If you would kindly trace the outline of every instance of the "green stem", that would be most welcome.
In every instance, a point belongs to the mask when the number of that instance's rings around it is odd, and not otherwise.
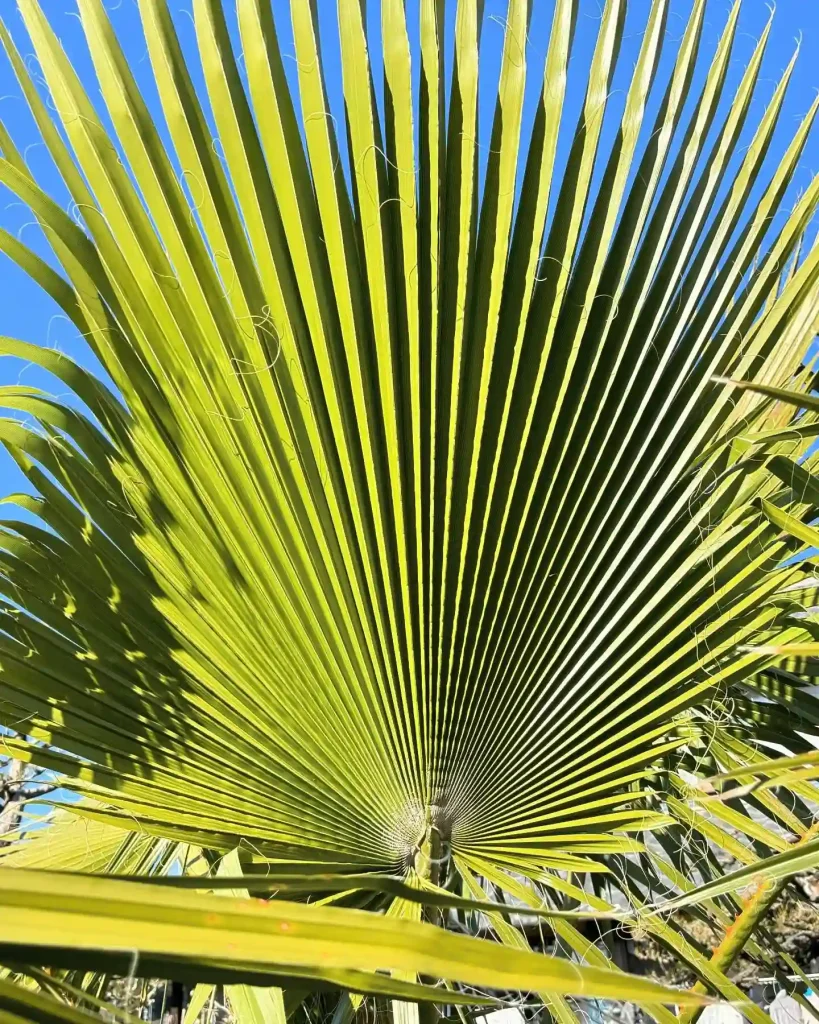
[[[439,828],[431,814],[428,817],[425,834],[415,854],[414,867],[419,878],[437,886],[440,880],[443,843]],[[418,1016],[419,1024],[437,1024],[440,1016],[434,1003],[418,1003]],[[442,912],[436,908],[426,908],[424,916],[427,921],[438,926],[442,925]],[[426,984],[436,984],[437,979],[423,976],[419,979]]]

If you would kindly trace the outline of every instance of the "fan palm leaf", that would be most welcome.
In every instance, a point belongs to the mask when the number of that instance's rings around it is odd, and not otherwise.
[[[76,396],[68,401],[22,385],[0,388],[0,439],[37,494],[10,497],[35,518],[9,516],[1,530],[0,715],[7,726],[27,722],[14,754],[60,772],[87,799],[76,811],[99,824],[223,853],[241,850],[244,890],[260,875],[375,911],[412,898],[467,915],[484,911],[504,942],[521,945],[493,893],[524,892],[600,991],[627,993],[622,976],[585,955],[573,917],[612,912],[614,892],[718,994],[739,991],[677,925],[652,912],[660,877],[721,930],[741,911],[712,856],[691,876],[685,862],[701,839],[779,876],[813,856],[750,813],[760,807],[799,843],[811,831],[813,783],[788,777],[800,805],[783,804],[775,787],[699,806],[690,779],[765,763],[759,740],[803,750],[799,727],[817,719],[812,696],[781,705],[758,701],[777,651],[812,639],[798,600],[807,574],[797,554],[817,495],[782,481],[784,461],[809,475],[818,423],[815,401],[800,413],[782,395],[813,380],[804,358],[816,330],[819,248],[804,244],[819,202],[818,178],[772,230],[819,108],[816,100],[773,166],[767,162],[796,55],[756,121],[751,116],[771,25],[766,28],[729,103],[725,88],[741,12],[736,2],[700,83],[705,0],[696,0],[668,73],[660,76],[668,0],[653,0],[614,138],[604,131],[624,28],[625,0],[606,0],[564,174],[555,170],[578,3],[556,0],[545,67],[531,67],[528,3],[510,0],[485,181],[478,160],[481,3],[458,0],[448,97],[443,4],[422,0],[417,54],[401,2],[381,0],[384,116],[379,113],[363,4],[338,3],[345,124],[330,116],[315,5],[291,0],[298,88],[289,84],[270,3],[250,0],[236,6],[242,63],[220,0],[192,4],[203,97],[165,0],[137,2],[163,115],[146,104],[101,0],[77,0],[107,117],[96,109],[37,0],[17,2],[54,108],[50,110],[4,26],[0,39],[73,206],[68,214],[39,186],[6,128],[0,128],[0,182],[30,208],[54,251],[49,263],[5,230],[0,248],[59,304],[111,377],[111,387],[64,354],[14,338],[0,338],[0,354],[37,364]],[[1,940],[36,960],[34,892],[43,885],[55,900],[37,926],[63,928],[87,901],[85,948],[119,942],[101,909],[109,891],[140,915],[155,891],[124,881],[18,873],[0,872]],[[351,939],[319,979],[362,990],[429,999],[415,974],[503,988],[515,972],[466,970],[456,955],[421,956],[431,928],[396,911],[378,926],[404,951],[381,959]],[[187,955],[236,982],[316,971],[320,934],[358,927],[351,907],[323,909],[298,960],[226,952],[251,913],[238,904],[234,939],[191,931]],[[539,988],[560,1019],[574,1019],[563,964],[531,969],[509,949],[522,988]],[[207,917],[213,896],[176,892],[167,925]],[[531,136],[522,130],[526,78],[543,76]],[[158,928],[138,940],[154,965],[173,953]],[[698,838],[669,856],[662,843],[683,829]],[[741,394],[726,378],[764,390]],[[285,924],[304,912],[281,904]],[[759,957],[779,955],[759,939]]]

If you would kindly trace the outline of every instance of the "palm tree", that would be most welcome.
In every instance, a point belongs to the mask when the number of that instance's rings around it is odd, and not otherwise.
[[[381,0],[385,114],[379,115],[362,3],[338,0],[345,124],[329,115],[315,3],[290,2],[299,95],[290,93],[269,0],[242,0],[237,7],[241,62],[220,0],[193,0],[196,40],[208,98],[199,93],[165,0],[137,0],[164,121],[155,122],[99,0],[77,3],[112,132],[105,125],[36,0],[17,0],[50,96],[44,99],[5,27],[0,36],[47,149],[73,199],[68,213],[41,189],[7,131],[0,125],[0,182],[29,207],[54,250],[53,266],[5,231],[0,248],[61,306],[112,378],[110,387],[59,351],[4,337],[0,351],[51,372],[70,400],[18,385],[3,387],[0,439],[37,493],[12,497],[29,514],[3,524],[0,717],[27,737],[6,740],[9,755],[58,773],[81,798],[49,828],[12,834],[0,873],[0,1009],[20,1020],[80,1020],[99,1007],[100,975],[134,973],[229,985],[237,1015],[282,1018],[316,988],[393,997],[397,1016],[419,1013],[407,1001],[480,1007],[512,991],[534,992],[555,1019],[577,1021],[579,995],[632,1000],[661,1021],[697,1014],[703,992],[744,1001],[727,972],[741,950],[774,973],[793,969],[762,923],[790,874],[818,861],[809,731],[818,713],[802,677],[780,663],[812,639],[812,572],[800,534],[819,502],[809,486],[818,411],[771,388],[807,394],[819,288],[819,248],[804,243],[819,201],[819,179],[775,222],[818,109],[815,101],[770,175],[765,169],[793,61],[756,125],[749,120],[771,25],[761,37],[734,96],[725,96],[740,11],[735,3],[712,58],[700,54],[706,1],[695,0],[668,74],[659,74],[669,2],[653,0],[615,138],[602,129],[623,32],[626,0],[606,0],[564,174],[555,166],[578,3],[556,0],[544,68],[530,62],[527,0],[510,0],[485,183],[478,179],[478,57],[484,5],[458,0],[449,91],[445,80],[444,3],[421,0],[418,48],[399,0]],[[678,992],[622,972],[589,937],[602,918],[652,935],[701,979],[695,992]],[[546,929],[553,956],[531,951],[514,915],[523,908]],[[532,135],[521,132],[526,75],[543,76]],[[691,937],[692,920],[711,928],[713,950]],[[771,740],[801,761],[776,764]],[[499,942],[452,934],[484,928]],[[359,1002],[340,996],[339,1019]],[[748,1020],[768,1019],[745,999]]]

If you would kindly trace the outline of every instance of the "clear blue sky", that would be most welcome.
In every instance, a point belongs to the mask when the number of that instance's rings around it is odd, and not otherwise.
[[[773,151],[778,154],[819,88],[819,0],[779,0],[773,33],[751,120],[758,118],[794,48],[797,35],[803,37],[802,51]],[[82,339],[48,299],[6,259],[0,255],[0,333],[56,347],[91,365],[90,355]],[[64,205],[69,201],[29,118],[8,64],[0,57],[0,115],[41,183]],[[570,90],[562,144],[564,158],[577,119],[601,8],[597,0],[582,0],[576,42],[570,73]],[[482,44],[483,89],[480,142],[484,147],[488,141],[503,31],[504,0],[486,0],[487,19]],[[109,0],[107,7],[153,109],[158,108],[135,0]],[[68,54],[84,78],[94,101],[98,96],[74,0],[41,0]],[[609,139],[619,117],[623,86],[627,83],[650,4],[649,0],[631,0],[624,44],[608,121]],[[730,73],[729,96],[742,73],[755,41],[769,16],[765,0],[744,0],[738,43]],[[553,0],[535,0],[528,54],[530,73],[527,109],[531,118],[553,7]],[[46,257],[47,249],[27,210],[0,188],[0,223]],[[334,112],[341,117],[334,0],[318,0]],[[730,7],[729,0],[709,0],[703,54],[711,55]],[[50,386],[47,376],[6,358],[0,361],[0,382]],[[673,40],[679,37],[694,0],[672,0],[667,52],[660,74],[661,83],[674,52]],[[815,131],[791,190],[793,198],[819,169],[819,130]],[[32,54],[13,0],[0,0],[0,11],[24,55]],[[193,52],[194,33],[189,0],[171,0],[183,42]],[[292,54],[286,0],[272,0],[284,54]],[[6,457],[0,453],[0,495],[21,487],[22,479]],[[377,37],[378,1],[369,0],[374,41]],[[407,0],[411,24],[417,21],[418,0]],[[446,0],[451,37],[455,0]],[[377,46],[372,46],[377,71]],[[285,61],[295,71],[293,60]]]

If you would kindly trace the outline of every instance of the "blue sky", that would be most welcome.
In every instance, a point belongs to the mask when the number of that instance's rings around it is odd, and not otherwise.
[[[772,153],[781,153],[787,139],[810,104],[819,86],[819,0],[779,0],[771,42],[750,119],[756,123],[794,49],[797,36],[802,36],[802,50]],[[0,255],[0,333],[59,348],[91,366],[93,361],[82,338],[47,298],[9,261]],[[69,201],[30,120],[9,66],[0,56],[0,115],[42,185],[65,206]],[[599,0],[581,0],[561,150],[565,158],[579,111],[601,9]],[[482,102],[480,141],[484,157],[490,130],[503,32],[504,0],[486,0],[486,21],[482,43]],[[135,0],[110,0],[106,5],[151,106],[159,113]],[[40,0],[96,103],[98,95],[74,0]],[[651,0],[631,0],[622,53],[607,118],[608,139],[613,134]],[[530,124],[539,85],[554,0],[535,0],[528,50],[530,75],[526,110]],[[764,0],[744,0],[738,41],[731,69],[727,96],[731,96],[770,11]],[[323,41],[334,114],[342,118],[334,0],[317,0],[322,24]],[[46,257],[49,250],[27,210],[10,194],[0,189],[0,223]],[[694,0],[672,0],[667,45],[659,76],[662,84]],[[730,7],[729,0],[709,0],[702,57],[711,56]],[[49,387],[48,377],[7,358],[0,362],[0,384],[20,383]],[[819,169],[819,129],[813,135],[791,189],[791,200]],[[194,54],[194,32],[189,0],[170,0],[184,45]],[[0,0],[0,11],[25,57],[32,54],[13,0]],[[286,0],[272,0],[284,54],[292,54]],[[0,494],[20,488],[23,481],[9,460],[0,454]],[[373,43],[378,39],[378,2],[370,0],[369,6]],[[453,31],[455,0],[447,0],[447,34]],[[417,22],[418,0],[407,0],[411,25]],[[374,68],[378,73],[377,46],[372,46]],[[295,72],[293,57],[285,62]]]

